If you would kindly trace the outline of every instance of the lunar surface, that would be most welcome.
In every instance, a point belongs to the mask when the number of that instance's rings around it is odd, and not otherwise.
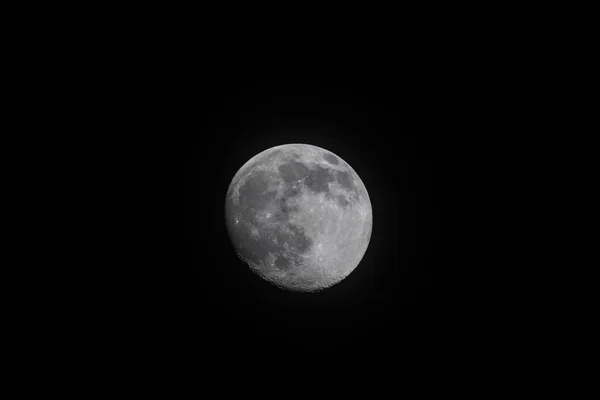
[[[370,240],[372,228],[372,208],[366,188],[356,172],[340,157],[322,148],[304,144],[288,144],[268,149],[258,154],[241,167],[233,178],[226,195],[225,214],[228,233],[238,255],[259,276],[283,289],[309,292],[318,291],[339,283],[357,267],[366,251]]]

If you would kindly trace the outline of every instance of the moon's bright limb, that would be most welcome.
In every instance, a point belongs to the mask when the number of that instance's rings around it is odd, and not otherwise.
[[[366,188],[356,172],[340,157],[322,148],[305,144],[287,144],[268,149],[258,154],[242,166],[234,176],[227,192],[225,214],[229,234],[238,255],[261,277],[285,289],[301,291],[317,291],[338,283],[356,268],[364,255],[369,244],[372,227],[372,208]]]

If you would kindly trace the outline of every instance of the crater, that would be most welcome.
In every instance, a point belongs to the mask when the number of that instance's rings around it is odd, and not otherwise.
[[[333,155],[334,154],[328,153],[324,153],[323,155],[323,159],[329,163],[335,165],[339,164],[338,158]]]

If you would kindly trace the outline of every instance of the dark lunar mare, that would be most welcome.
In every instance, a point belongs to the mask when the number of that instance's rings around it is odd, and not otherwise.
[[[299,211],[299,207],[297,205],[289,203],[289,198],[282,197],[284,198],[279,198],[275,199],[273,203],[275,204],[276,210],[274,214],[274,218],[279,222],[285,222],[289,221],[291,214]]]
[[[312,169],[302,163],[293,159],[288,162],[279,166],[278,170],[283,181],[289,184],[302,180],[304,180],[306,187],[314,193],[329,193],[329,183],[336,181],[331,169],[318,166]],[[288,189],[292,191],[295,189]]]
[[[270,177],[265,171],[258,171],[249,176],[239,190],[239,202],[242,213],[240,214],[247,219],[253,217],[256,211],[264,209],[265,206],[275,199],[277,192],[275,191],[267,191]]]
[[[291,217],[294,213],[299,211],[299,206],[293,203],[293,199],[301,196],[301,190],[293,184],[287,183],[282,196],[275,199],[274,202],[276,209],[274,216],[278,223],[288,228],[291,232],[291,234],[282,230],[276,233],[278,241],[283,245],[286,244],[292,252],[282,252],[278,254],[275,264],[278,269],[288,270],[294,261],[297,266],[303,261],[300,255],[306,253],[312,245],[312,241],[304,232],[302,228],[289,222]]]
[[[348,202],[344,196],[340,195],[339,195],[337,196],[336,197],[336,201],[338,205],[344,208],[348,206],[349,206],[350,203]]]
[[[308,188],[313,192],[317,194],[320,193],[329,193],[329,183],[335,181],[335,178],[330,169],[318,166],[314,169],[309,171],[305,183]]]
[[[339,183],[341,187],[352,192],[356,192],[353,183],[353,179],[350,173],[345,171],[336,171],[335,175],[336,175],[337,182]]]
[[[283,181],[288,183],[297,181],[303,178],[307,175],[309,170],[307,166],[304,164],[295,160],[290,160],[287,164],[282,164],[277,168]]]
[[[282,255],[279,255],[276,260],[275,263],[276,268],[283,270],[284,270],[288,269],[291,263],[289,259]]]
[[[230,237],[238,252],[243,258],[253,263],[258,264],[271,252],[278,251],[279,247],[274,243],[270,242],[259,229],[260,238],[256,238],[252,236],[251,231],[254,224],[254,218],[257,212],[262,209],[277,196],[277,192],[273,191],[268,192],[269,175],[263,171],[258,171],[250,175],[239,189],[239,202],[236,206],[231,197],[231,193],[228,193],[226,201],[226,220]],[[239,223],[234,223],[237,216]]]
[[[226,202],[226,215],[228,230],[231,239],[241,257],[245,260],[257,265],[267,260],[270,254],[277,255],[276,267],[282,269],[288,268],[293,260],[298,264],[302,261],[301,256],[294,253],[305,253],[312,245],[312,241],[304,232],[302,228],[289,223],[290,215],[299,210],[298,206],[289,203],[289,199],[299,195],[300,191],[292,186],[285,189],[283,198],[277,198],[277,191],[267,191],[269,183],[274,177],[265,171],[259,171],[249,175],[239,190],[239,204],[234,204],[229,191]],[[258,225],[254,219],[257,213],[262,210],[271,202],[275,203],[277,210],[274,216],[279,223],[285,225],[291,232],[280,230],[277,225],[271,227]],[[282,250],[285,243],[293,252],[283,256]],[[253,227],[259,230],[259,238],[252,236],[251,232]],[[273,242],[273,238],[277,238],[277,243]],[[240,222],[235,223],[236,216]],[[294,173],[301,171],[297,168]]]
[[[283,194],[285,198],[290,198],[298,196],[301,192],[299,188],[295,186],[290,186],[285,189]]]
[[[291,223],[287,225],[288,229],[293,233],[289,236],[285,233],[286,236],[284,242],[288,244],[292,250],[298,253],[303,254],[307,252],[310,248],[312,244],[312,240],[307,236],[305,235],[304,230],[300,227]]]
[[[337,165],[339,163],[338,159],[334,155],[329,153],[326,153],[323,155],[323,159],[331,164]]]
[[[277,229],[269,229],[265,228],[259,229],[261,237],[257,239],[250,235],[250,226],[245,227],[239,232],[240,236],[235,238],[239,241],[238,253],[244,258],[256,264],[259,264],[267,260],[270,254],[277,256],[276,265],[279,269],[284,269],[289,266],[293,260],[299,265],[302,261],[301,254],[306,254],[312,245],[312,240],[306,236],[302,228],[289,224],[287,224],[292,233]],[[285,244],[292,251],[283,253]],[[277,243],[273,242],[273,238],[277,238]]]
[[[350,172],[344,171],[336,171],[336,179],[338,183],[342,188],[347,190],[350,194],[350,198],[354,201],[359,202],[361,198],[361,190],[354,185],[354,179]],[[339,200],[338,199],[338,204],[342,205]]]

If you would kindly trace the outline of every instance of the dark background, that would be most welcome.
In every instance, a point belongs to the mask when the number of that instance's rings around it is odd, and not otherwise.
[[[436,252],[436,215],[435,194],[436,156],[440,147],[433,132],[446,121],[438,103],[446,92],[435,80],[415,77],[411,80],[396,81],[374,75],[368,80],[333,74],[319,79],[230,79],[207,85],[198,94],[198,103],[191,103],[195,109],[185,110],[199,117],[185,125],[185,251],[187,256],[179,295],[194,318],[187,325],[189,334],[214,345],[225,344],[228,351],[254,352],[258,348],[336,351],[350,346],[355,351],[373,352],[378,348],[388,351],[404,348],[407,341],[424,341],[430,334],[431,319],[438,301],[434,272]],[[342,283],[318,293],[294,293],[283,291],[260,279],[237,257],[228,237],[224,221],[225,193],[235,173],[249,159],[267,148],[286,143],[307,143],[328,149],[341,157],[355,169],[367,188],[373,208],[373,231],[367,252],[358,267]]]
[[[353,382],[371,369],[401,366],[414,371],[416,359],[424,366],[439,365],[436,350],[454,356],[445,358],[445,371],[453,371],[469,347],[482,356],[506,340],[488,335],[502,330],[492,304],[509,304],[516,293],[502,281],[520,281],[521,276],[508,268],[520,259],[496,261],[519,242],[512,233],[524,230],[517,224],[504,231],[498,227],[525,195],[505,172],[514,165],[514,154],[506,150],[524,148],[524,131],[534,131],[534,125],[523,126],[515,115],[528,115],[534,102],[528,84],[537,71],[523,75],[523,61],[507,58],[486,38],[472,44],[424,26],[386,44],[374,39],[363,42],[370,51],[357,51],[354,41],[347,40],[348,52],[342,57],[336,44],[325,44],[325,58],[286,43],[274,48],[254,42],[248,54],[218,43],[217,31],[188,47],[177,40],[163,42],[164,53],[157,50],[159,41],[148,41],[147,57],[141,57],[138,40],[107,47],[109,58],[85,42],[80,48],[91,49],[88,59],[68,49],[78,59],[61,72],[73,79],[73,90],[65,93],[62,87],[47,91],[47,104],[56,104],[55,94],[65,94],[75,106],[62,109],[76,134],[63,147],[93,165],[92,174],[78,163],[66,163],[69,170],[82,170],[81,181],[69,182],[77,194],[66,199],[56,189],[40,193],[40,197],[57,196],[70,207],[85,204],[75,216],[94,231],[92,238],[82,231],[73,232],[90,247],[65,244],[84,253],[74,271],[59,277],[69,290],[47,284],[64,299],[65,308],[50,306],[50,324],[39,328],[44,334],[56,326],[56,315],[74,307],[75,312],[64,315],[74,328],[58,332],[66,342],[82,343],[74,350],[88,360],[88,348],[106,358],[109,371],[121,364],[126,380],[133,369],[124,360],[159,362],[165,368],[183,367],[196,377],[204,366],[227,378],[233,369],[263,373],[262,387],[280,367],[277,358],[304,368],[306,360],[317,360],[294,383],[312,388],[330,375],[312,374],[315,365],[328,369],[335,355],[346,355],[345,381]],[[373,208],[373,233],[362,263],[340,284],[315,294],[283,292],[258,278],[236,257],[224,226],[225,193],[234,174],[249,158],[272,146],[295,142],[321,146],[340,156],[356,170],[368,190]],[[214,56],[206,49],[211,42],[227,54]],[[183,206],[179,201],[181,164],[184,168]],[[258,368],[267,355],[270,362],[268,371]],[[48,264],[61,263],[63,258],[51,258]],[[519,328],[505,336],[520,337]],[[47,124],[61,132],[63,124]],[[361,362],[369,354],[376,363]],[[464,36],[478,38],[475,30]],[[57,269],[44,265],[50,275]],[[485,245],[498,244],[492,251]]]
[[[145,49],[140,42],[147,32],[139,30],[131,42],[115,35],[117,45],[104,46],[109,56],[84,40],[80,48],[90,50],[87,58],[68,47],[73,63],[56,62],[56,69],[72,81],[72,90],[65,91],[47,59],[40,63],[53,87],[39,101],[54,106],[61,94],[75,105],[50,111],[48,121],[33,112],[31,118],[43,122],[50,142],[66,127],[76,132],[61,144],[68,154],[78,154],[83,163],[65,161],[65,170],[81,172],[81,179],[67,183],[75,189],[73,198],[54,188],[40,191],[39,198],[55,197],[72,209],[81,226],[91,227],[92,236],[83,229],[72,232],[83,244],[63,241],[59,257],[49,257],[43,268],[55,279],[64,254],[80,251],[74,270],[58,276],[61,286],[43,282],[53,295],[39,302],[48,309],[49,321],[33,333],[49,338],[48,345],[58,353],[51,360],[64,360],[63,347],[53,341],[52,330],[82,359],[102,367],[101,378],[120,368],[125,381],[144,363],[150,369],[186,370],[193,379],[205,377],[204,368],[225,379],[222,388],[249,388],[228,377],[256,372],[259,391],[268,390],[275,372],[286,374],[293,363],[300,369],[280,380],[289,391],[330,381],[350,388],[370,371],[381,382],[380,370],[389,370],[395,390],[407,381],[404,371],[413,371],[434,387],[444,387],[427,372],[441,364],[442,374],[474,380],[459,367],[465,360],[483,375],[489,373],[480,360],[500,365],[494,352],[510,354],[511,339],[521,342],[523,327],[502,324],[515,314],[506,305],[521,307],[511,282],[522,282],[522,258],[506,254],[516,247],[527,246],[528,221],[511,220],[512,206],[531,214],[536,208],[521,204],[527,193],[515,185],[511,170],[533,184],[544,167],[533,158],[535,174],[516,168],[514,148],[527,153],[525,137],[540,130],[519,120],[536,106],[534,79],[545,66],[527,69],[525,57],[505,57],[501,48],[473,29],[460,38],[424,25],[384,40],[360,38],[368,51],[359,51],[356,40],[343,40],[349,48],[341,53],[339,43],[324,43],[324,57],[287,42],[275,47],[256,41],[247,53],[218,42],[225,27],[184,45],[185,40],[149,40]],[[236,171],[251,157],[272,146],[291,142],[315,144],[334,152],[350,164],[364,181],[372,202],[374,223],[370,244],[360,265],[340,284],[315,294],[283,292],[258,278],[236,257],[224,227],[225,192]],[[523,44],[523,54],[531,53],[539,39]],[[553,91],[552,79],[542,79],[545,91]],[[184,183],[182,206],[179,182],[182,164]],[[213,55],[207,50],[211,43],[225,54]],[[47,301],[58,295],[65,301],[58,306]],[[538,310],[526,310],[524,319],[530,319]],[[342,379],[329,379],[332,372],[344,374]],[[61,220],[60,211],[47,212]],[[64,114],[66,122],[51,119]],[[106,29],[96,30],[104,40]],[[341,40],[348,31],[336,31]],[[69,323],[64,330],[60,315]],[[512,54],[514,45],[503,46]],[[539,296],[539,308],[547,299]],[[496,34],[505,37],[505,27]]]

